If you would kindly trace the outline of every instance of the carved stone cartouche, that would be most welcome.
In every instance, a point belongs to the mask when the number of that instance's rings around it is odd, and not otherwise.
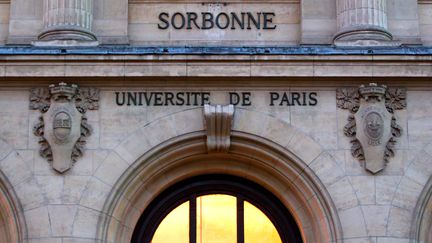
[[[365,162],[365,168],[372,173],[377,173],[385,168],[385,152],[387,143],[392,138],[391,129],[391,125],[392,115],[387,110],[385,106],[385,99],[386,87],[382,86],[362,86],[359,91],[361,96],[359,109],[355,115],[355,119],[357,127],[356,137],[360,143],[363,149]]]
[[[379,86],[375,84],[371,84],[367,86],[362,86],[358,89],[350,88],[337,89],[337,104],[339,108],[349,110],[351,113],[348,118],[348,123],[344,128],[344,132],[346,136],[351,138],[351,151],[353,156],[361,161],[365,161],[365,168],[372,173],[377,173],[385,168],[386,163],[388,163],[390,157],[394,156],[394,147],[396,143],[396,138],[401,136],[402,132],[402,128],[396,123],[396,119],[393,114],[395,110],[405,109],[406,105],[406,91],[402,89],[387,88],[386,86]]]
[[[207,132],[207,148],[208,152],[226,152],[229,150],[231,143],[231,130],[234,112],[234,105],[228,105],[224,106],[218,105],[215,106],[211,105],[205,105],[204,108],[205,125]]]
[[[41,156],[52,162],[52,167],[61,174],[71,168],[73,163],[83,154],[85,140],[91,133],[91,128],[87,123],[85,112],[90,109],[93,110],[98,108],[99,91],[92,88],[86,88],[80,89],[75,85],[68,85],[63,82],[58,85],[51,85],[49,89],[43,88],[36,88],[31,90],[30,103],[30,108],[40,110],[42,114],[34,128],[34,134],[39,137],[39,142],[41,146],[40,151]]]

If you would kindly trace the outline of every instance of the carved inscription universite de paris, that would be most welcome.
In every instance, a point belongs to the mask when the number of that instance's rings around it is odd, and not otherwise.
[[[211,92],[138,92],[132,92],[129,91],[125,92],[115,92],[115,101],[118,106],[203,106],[207,104],[211,104]],[[266,94],[268,106],[316,106],[318,103],[318,92],[284,92],[280,91],[278,92],[269,92]],[[240,106],[251,106],[253,103],[253,94],[250,92],[226,92],[229,99],[229,104]]]

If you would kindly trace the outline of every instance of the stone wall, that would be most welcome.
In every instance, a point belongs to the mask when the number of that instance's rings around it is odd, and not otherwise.
[[[334,88],[307,88],[290,85],[285,87],[256,89],[252,88],[235,88],[236,91],[252,92],[253,104],[247,107],[237,107],[234,119],[234,131],[244,131],[268,139],[293,152],[311,169],[325,186],[337,210],[346,242],[409,242],[411,235],[411,225],[418,199],[432,172],[430,165],[432,161],[432,99],[431,91],[408,88],[407,109],[395,112],[398,123],[403,129],[402,137],[398,139],[395,154],[383,172],[373,175],[366,171],[361,163],[351,156],[349,139],[342,132],[349,113],[336,107],[336,92]],[[207,90],[211,92],[211,102],[223,104],[228,102],[227,92],[233,88],[200,87],[196,89],[169,87],[152,89],[111,87],[101,86],[100,110],[87,112],[88,120],[94,131],[88,141],[84,155],[71,169],[63,174],[54,171],[49,163],[38,155],[38,139],[33,134],[33,127],[37,122],[40,111],[29,110],[29,92],[27,88],[21,89],[12,88],[0,90],[0,102],[3,108],[0,114],[1,159],[0,168],[6,175],[18,197],[25,215],[30,242],[93,242],[97,235],[99,218],[110,192],[123,173],[132,165],[142,161],[135,160],[153,146],[185,133],[187,129],[199,131],[203,129],[202,107],[136,107],[128,106],[118,107],[115,103],[114,91],[149,91],[153,90],[176,91]],[[283,91],[317,91],[318,97],[318,106],[270,107],[268,91],[285,92]],[[277,127],[273,120],[282,126]]]

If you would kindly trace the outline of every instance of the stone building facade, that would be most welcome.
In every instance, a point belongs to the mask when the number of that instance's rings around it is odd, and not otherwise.
[[[152,211],[179,183],[217,175],[221,183],[240,180],[260,188],[287,213],[280,216],[290,218],[293,225],[276,224],[281,235],[284,228],[298,232],[298,242],[395,243],[432,243],[432,0],[228,0],[224,1],[168,0],[0,0],[0,242],[57,243],[103,243],[149,242],[140,238],[151,223],[145,223]],[[203,193],[215,191],[209,183]]]

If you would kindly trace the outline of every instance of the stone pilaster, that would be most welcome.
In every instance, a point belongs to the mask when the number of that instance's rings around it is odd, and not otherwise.
[[[44,0],[44,18],[43,16],[44,28],[38,37],[39,41],[34,43],[37,45],[57,45],[55,44],[64,45],[97,45],[96,38],[92,32],[93,10],[93,0]]]
[[[394,45],[392,34],[387,29],[387,0],[337,0],[337,11],[338,31],[334,39],[336,45]]]

